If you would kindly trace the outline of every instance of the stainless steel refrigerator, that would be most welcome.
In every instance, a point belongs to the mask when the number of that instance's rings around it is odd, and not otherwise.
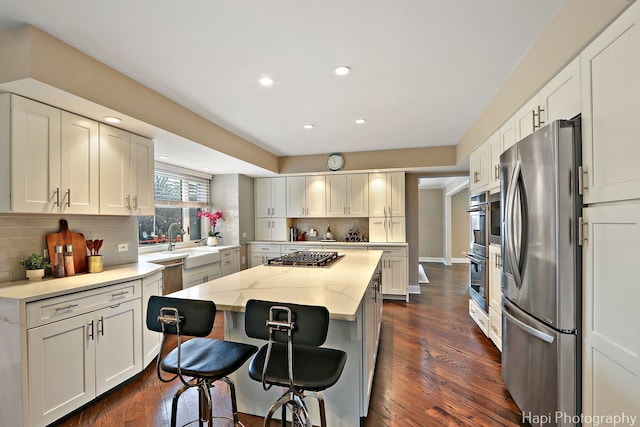
[[[535,425],[574,425],[575,417],[581,411],[581,358],[580,354],[581,298],[581,248],[578,241],[579,222],[582,209],[582,197],[577,192],[578,168],[581,163],[580,122],[578,118],[550,123],[522,140],[501,155],[501,192],[502,252],[503,256],[502,285],[504,294],[502,312],[503,339],[502,362],[502,374],[510,394],[523,413],[523,420]]]

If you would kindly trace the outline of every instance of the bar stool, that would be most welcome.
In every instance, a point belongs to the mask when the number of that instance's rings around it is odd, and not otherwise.
[[[148,303],[146,323],[148,329],[163,334],[161,348],[157,358],[156,367],[158,378],[163,382],[169,382],[179,378],[183,385],[174,395],[172,405],[171,426],[176,427],[177,406],[180,396],[191,387],[198,387],[199,399],[199,425],[202,427],[205,421],[210,427],[213,418],[228,418],[226,417],[213,417],[210,390],[216,381],[221,380],[229,385],[234,426],[239,426],[234,383],[226,376],[237,370],[257,351],[257,347],[252,345],[208,338],[204,338],[212,332],[217,307],[212,301],[194,300],[157,296],[151,296]],[[167,335],[176,335],[178,343],[175,348],[162,359]],[[162,371],[173,375],[169,378],[163,378]],[[196,337],[184,341],[185,336]]]
[[[249,300],[246,305],[245,320],[245,331],[248,337],[269,341],[258,352],[252,360],[249,367],[249,377],[262,383],[264,389],[268,390],[273,385],[284,387],[283,394],[269,409],[263,425],[267,427],[277,409],[282,408],[282,425],[285,426],[287,406],[291,407],[294,426],[312,426],[304,399],[310,395],[318,400],[322,427],[326,427],[326,418],[324,401],[320,392],[334,385],[340,377],[346,362],[347,355],[344,351],[320,347],[326,340],[329,323],[329,313],[326,307],[301,305],[257,300]]]

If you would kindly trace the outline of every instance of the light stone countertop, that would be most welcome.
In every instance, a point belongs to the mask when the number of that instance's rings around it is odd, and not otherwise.
[[[0,285],[0,299],[15,300],[26,303],[43,299],[99,287],[143,278],[164,269],[161,265],[143,262],[107,267],[100,273],[85,273],[63,278],[56,278],[48,277],[39,281],[25,280],[10,282]]]
[[[339,250],[339,255],[345,255],[340,260],[328,267],[258,266],[173,293],[172,297],[209,300],[214,301],[219,311],[227,311],[244,312],[246,302],[250,299],[259,299],[282,302],[326,306],[330,313],[331,319],[346,320],[351,321],[356,320],[359,306],[382,258],[383,250],[363,250]]]
[[[306,240],[302,241],[251,241],[247,243],[250,245],[265,245],[269,244],[278,245],[289,245],[294,246],[298,245],[313,246],[337,246],[341,248],[349,246],[358,247],[387,246],[408,247],[408,243],[404,242],[391,242],[387,243],[381,242],[357,242],[335,241]]]

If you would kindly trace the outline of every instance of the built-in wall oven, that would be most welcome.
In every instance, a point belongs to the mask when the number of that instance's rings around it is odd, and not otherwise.
[[[488,297],[487,288],[488,277],[487,262],[489,239],[489,197],[488,192],[483,192],[471,195],[469,207],[468,211],[470,215],[470,250],[467,256],[470,262],[470,286],[469,290],[470,296],[483,310],[488,311],[487,299]]]

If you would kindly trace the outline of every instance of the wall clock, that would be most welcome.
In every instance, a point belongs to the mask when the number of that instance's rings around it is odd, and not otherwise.
[[[328,155],[327,166],[330,171],[337,171],[341,170],[344,165],[344,159],[341,153],[332,153]]]

